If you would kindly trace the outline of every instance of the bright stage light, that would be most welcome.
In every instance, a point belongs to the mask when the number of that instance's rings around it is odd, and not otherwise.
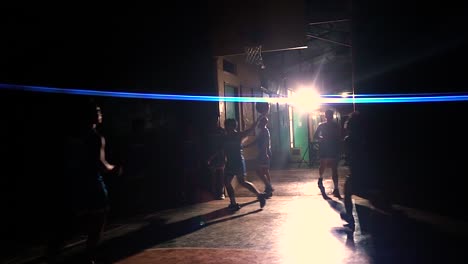
[[[351,93],[347,92],[343,92],[342,94],[341,92],[341,97],[344,98],[346,98],[352,95]]]
[[[299,112],[304,113],[309,113],[314,111],[320,108],[320,106],[323,102],[323,98],[319,95],[315,89],[311,88],[302,88],[297,91],[297,92],[293,94],[291,98],[288,98],[288,100]]]

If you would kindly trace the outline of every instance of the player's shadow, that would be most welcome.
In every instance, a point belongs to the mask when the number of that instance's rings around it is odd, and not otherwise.
[[[106,262],[113,263],[143,251],[156,245],[196,231],[208,226],[219,223],[228,221],[262,211],[260,208],[252,211],[243,210],[234,212],[226,207],[208,213],[194,216],[187,219],[176,222],[168,223],[166,219],[158,217],[146,220],[147,221],[141,228],[105,241],[104,240],[99,250],[99,258]],[[83,253],[78,253],[68,257],[61,263],[78,263],[82,261],[84,257]],[[258,200],[240,204],[242,208],[250,204],[258,202]]]

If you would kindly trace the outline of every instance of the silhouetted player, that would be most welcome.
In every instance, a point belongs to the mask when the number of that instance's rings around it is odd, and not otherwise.
[[[334,186],[333,195],[337,197],[341,197],[340,196],[338,181],[338,164],[340,152],[340,144],[341,140],[340,135],[340,127],[333,119],[334,112],[332,110],[328,110],[325,112],[326,122],[320,123],[313,137],[314,140],[318,140],[319,144],[319,156],[320,160],[319,173],[319,178],[318,183],[319,187],[323,187],[323,175],[326,168],[331,168],[332,172],[332,178]]]
[[[273,195],[274,188],[272,187],[270,173],[270,166],[272,153],[271,150],[271,141],[270,134],[269,130],[267,126],[269,120],[265,115],[259,118],[257,129],[259,129],[254,141],[244,146],[244,147],[248,147],[254,144],[258,145],[257,146],[257,166],[256,170],[257,176],[261,179],[265,186],[266,197],[269,198]]]
[[[238,124],[235,119],[225,119],[225,126],[226,134],[223,141],[223,150],[226,157],[225,178],[225,185],[230,201],[229,209],[234,210],[239,210],[240,206],[236,201],[234,188],[232,186],[231,182],[234,176],[236,176],[240,185],[246,188],[257,196],[260,203],[260,207],[263,208],[266,203],[266,196],[264,193],[260,193],[253,183],[246,180],[246,167],[242,147],[242,142],[249,133],[254,130],[258,121],[250,128],[239,133],[236,129]]]
[[[79,114],[82,118],[76,121],[76,126],[66,138],[64,158],[65,158],[65,175],[69,180],[69,193],[70,197],[69,201],[73,215],[81,220],[80,222],[86,224],[87,239],[86,244],[86,248],[87,260],[93,264],[96,256],[96,250],[101,238],[101,234],[105,225],[109,208],[107,187],[104,182],[103,175],[121,173],[121,168],[111,164],[106,160],[105,138],[97,132],[97,126],[102,123],[102,115],[100,107],[92,103],[88,103]],[[61,230],[49,246],[49,260],[52,262],[65,238],[65,230]]]
[[[219,121],[219,116],[217,115],[215,119],[209,124],[212,126],[209,131],[209,142],[207,142],[209,149],[210,155],[214,154],[209,165],[212,178],[211,180],[213,193],[217,199],[221,200],[225,199],[225,186],[224,181],[225,157],[222,147],[223,141],[225,134],[225,130],[220,126]]]
[[[352,179],[361,176],[364,172],[367,161],[364,154],[365,154],[366,141],[364,124],[362,116],[359,112],[356,111],[351,114],[346,126],[348,134],[345,138],[345,153],[349,163],[350,173],[347,177],[344,189],[344,201],[346,213],[344,218],[352,229],[354,229],[354,223],[352,197],[353,192],[352,183]]]

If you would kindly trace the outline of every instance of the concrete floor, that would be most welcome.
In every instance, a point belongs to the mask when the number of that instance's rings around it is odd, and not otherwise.
[[[446,227],[450,226],[454,227],[456,222],[420,213],[415,209],[402,207],[389,211],[383,211],[373,207],[367,200],[355,196],[354,216],[356,220],[355,232],[344,226],[345,222],[340,217],[343,207],[342,201],[330,195],[326,200],[317,187],[318,170],[304,169],[272,170],[272,179],[275,189],[274,197],[268,199],[266,205],[262,210],[255,196],[238,185],[236,189],[238,201],[243,206],[238,212],[232,212],[227,209],[230,200],[217,200],[151,213],[114,223],[106,232],[100,251],[100,258],[103,263],[283,263],[423,263],[458,263],[458,258],[464,255],[466,229],[453,229],[450,233]],[[63,263],[80,263],[80,253],[83,248],[83,243],[78,243],[64,252]],[[326,195],[332,191],[332,184],[330,175],[326,173],[324,182]],[[248,177],[263,191],[263,186],[251,172]],[[340,167],[340,175],[346,175],[347,167]],[[340,180],[341,190],[345,178],[341,176]],[[430,221],[438,218],[438,222]]]
[[[339,213],[342,207],[341,203],[337,198],[325,202],[316,184],[317,170],[299,170],[272,171],[272,179],[275,189],[275,195],[267,201],[267,205],[261,210],[254,195],[240,186],[236,187],[237,200],[242,206],[241,210],[233,213],[226,209],[229,200],[219,200],[156,213],[146,217],[148,224],[142,228],[146,234],[140,234],[148,242],[142,247],[142,241],[130,242],[129,237],[140,237],[133,235],[127,236],[123,244],[115,243],[107,247],[110,251],[118,247],[120,252],[127,251],[132,243],[140,244],[139,248],[111,259],[120,263],[284,263],[370,263],[367,237],[362,235],[358,225],[354,233],[342,225],[346,223],[341,220]],[[263,190],[263,185],[250,173],[249,177],[259,189]],[[331,180],[326,179],[324,184],[331,193]],[[164,231],[152,224],[163,222]],[[154,239],[147,238],[154,235]]]

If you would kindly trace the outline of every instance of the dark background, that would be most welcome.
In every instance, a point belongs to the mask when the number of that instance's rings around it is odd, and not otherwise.
[[[353,1],[353,45],[357,93],[462,93],[467,91],[466,78],[467,38],[464,28],[467,11],[461,1],[454,1],[415,3],[408,1]],[[465,166],[467,144],[465,128],[467,108],[467,102],[454,102],[450,103],[421,103],[407,104],[361,105],[357,107],[368,113],[372,120],[371,133],[373,150],[376,154],[372,163],[376,172],[371,178],[384,189],[388,189],[388,195],[398,203],[436,211],[446,215],[453,215],[464,217],[464,198],[465,192],[462,182],[467,174]]]
[[[66,88],[73,88],[118,91],[214,95],[214,68],[209,38],[209,10],[202,4],[159,3],[149,5],[49,5],[42,3],[35,5],[10,4],[2,6],[0,22],[2,34],[0,45],[0,83]],[[101,131],[106,138],[111,162],[123,165],[125,172],[120,178],[106,178],[111,198],[111,218],[127,216],[144,211],[171,207],[193,201],[196,194],[191,193],[193,186],[204,185],[207,174],[200,162],[203,158],[199,144],[206,128],[217,105],[206,103],[96,97],[103,110],[104,122]],[[40,93],[0,90],[2,154],[0,203],[2,208],[1,231],[5,241],[44,239],[51,224],[59,221],[68,210],[66,195],[71,188],[63,177],[63,140],[66,129],[73,121],[87,97]],[[200,178],[199,182],[192,183],[196,176]]]

